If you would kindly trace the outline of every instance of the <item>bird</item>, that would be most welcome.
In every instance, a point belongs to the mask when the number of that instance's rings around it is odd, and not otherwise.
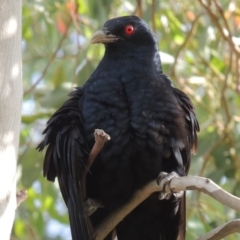
[[[93,228],[97,226],[105,217],[128,202],[136,191],[150,181],[157,179],[160,173],[164,172],[168,174],[175,173],[179,176],[187,176],[191,160],[191,155],[197,151],[197,134],[199,126],[194,107],[189,97],[182,91],[174,87],[169,77],[163,73],[156,36],[144,20],[136,16],[124,16],[108,20],[91,38],[91,44],[104,44],[105,52],[100,62],[83,86],[75,88],[70,94],[69,98],[53,115],[49,120],[43,133],[44,137],[38,148],[39,152],[46,148],[43,166],[43,175],[50,181],[54,181],[57,177],[63,198],[68,209],[71,231],[73,240],[92,240],[91,227],[84,206],[84,194],[81,188],[81,183],[90,152],[94,144],[94,129],[103,129],[112,139],[106,143],[87,173],[86,180],[86,193],[88,198],[99,200],[103,207],[99,208],[90,217],[90,221]],[[166,199],[159,200],[159,193],[154,193],[137,207],[117,225],[116,230],[118,240],[185,240],[186,218],[185,213],[186,209],[185,196],[177,197],[173,194]],[[111,233],[105,239],[112,239]]]

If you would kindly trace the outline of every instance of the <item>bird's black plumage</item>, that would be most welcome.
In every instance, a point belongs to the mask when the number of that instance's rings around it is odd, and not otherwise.
[[[117,18],[107,21],[104,26],[103,30],[92,39],[93,44],[99,42],[105,44],[105,53],[103,58],[84,86],[72,92],[70,98],[50,119],[44,132],[45,138],[39,146],[39,151],[48,146],[44,161],[44,175],[52,182],[57,176],[62,194],[69,211],[72,236],[74,240],[86,240],[91,239],[85,214],[83,210],[83,202],[80,189],[80,182],[89,151],[94,143],[93,129],[102,129],[111,136],[111,140],[107,142],[91,168],[87,178],[86,188],[88,197],[100,200],[104,206],[96,211],[90,218],[94,227],[109,213],[129,200],[133,193],[149,181],[156,179],[160,172],[175,172],[182,176],[187,175],[190,165],[191,151],[195,151],[197,146],[197,138],[196,133],[199,129],[193,106],[189,98],[181,91],[173,87],[168,77],[163,74],[156,40],[153,33],[144,21],[134,16]],[[179,199],[173,198],[160,201],[157,194],[153,194],[141,204],[117,226],[118,240],[165,240],[184,239],[185,229],[185,198]],[[130,33],[126,31],[126,26],[130,27]]]

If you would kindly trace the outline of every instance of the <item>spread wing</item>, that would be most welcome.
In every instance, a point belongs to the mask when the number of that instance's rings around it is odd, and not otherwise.
[[[85,213],[80,183],[82,175],[89,152],[88,149],[83,132],[83,121],[79,105],[82,98],[82,88],[78,88],[70,95],[70,99],[66,101],[60,109],[56,111],[47,123],[46,128],[43,133],[45,136],[43,140],[37,148],[41,152],[46,146],[47,149],[44,160],[43,169],[43,174],[50,181],[54,181],[56,177],[57,177],[63,198],[68,209],[71,231],[73,240],[91,240],[87,225],[87,217]]]
[[[188,173],[190,165],[191,158],[191,154],[192,154],[196,153],[197,149],[197,133],[200,130],[198,122],[195,113],[193,105],[191,101],[186,94],[178,89],[174,88],[173,90],[176,97],[180,105],[184,111],[185,112],[186,126],[188,128],[189,134],[187,137],[187,145],[182,151],[181,149],[181,153],[183,160],[186,174]],[[179,232],[177,240],[185,240],[186,224],[186,197],[184,192],[184,195],[181,201],[179,208],[180,219]]]

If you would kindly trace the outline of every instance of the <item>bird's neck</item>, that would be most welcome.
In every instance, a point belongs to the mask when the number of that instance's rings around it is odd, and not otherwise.
[[[102,61],[111,63],[112,67],[114,65],[119,65],[120,68],[127,65],[131,62],[131,66],[135,67],[139,69],[140,65],[146,68],[152,67],[156,72],[162,73],[162,69],[161,64],[160,55],[158,51],[158,47],[157,46],[145,48],[146,47],[138,47],[138,49],[120,49],[116,48],[116,46],[113,48],[109,47],[106,47],[105,54],[102,60]]]

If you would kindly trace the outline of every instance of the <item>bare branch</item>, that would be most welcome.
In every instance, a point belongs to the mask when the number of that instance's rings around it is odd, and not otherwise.
[[[240,233],[240,219],[236,219],[236,220],[231,221],[222,225],[218,227],[198,238],[195,240],[219,240],[224,238],[225,237],[237,232]]]
[[[195,176],[196,177],[177,177],[172,179],[169,185],[168,184],[165,188],[166,193],[177,192],[188,190],[198,190],[203,192],[207,194],[226,206],[230,207],[240,213],[240,199],[230,194],[221,188],[219,186],[209,179]],[[120,222],[134,209],[142,202],[147,198],[153,193],[162,191],[164,183],[162,180],[158,186],[156,179],[146,185],[142,188],[136,191],[130,201],[123,206],[112,213],[105,219],[102,222],[95,230],[95,239],[100,240],[104,239],[117,225]]]
[[[137,0],[136,2],[136,6],[137,6],[135,11],[132,13],[135,14],[141,18],[142,18],[143,14],[142,4],[142,0]]]
[[[225,40],[228,42],[234,53],[238,56],[240,56],[240,50],[239,48],[233,41],[230,34],[227,29],[222,27],[219,21],[219,20],[218,16],[214,13],[213,12],[210,6],[203,0],[199,0],[200,3],[204,8],[208,14],[212,21],[216,26],[224,39]]]
[[[224,13],[223,9],[220,4],[217,0],[213,0],[218,11],[219,12],[222,19],[224,23],[226,29],[228,33],[228,35],[231,39],[232,38],[232,34],[231,33],[230,28],[226,19],[224,15]]]

